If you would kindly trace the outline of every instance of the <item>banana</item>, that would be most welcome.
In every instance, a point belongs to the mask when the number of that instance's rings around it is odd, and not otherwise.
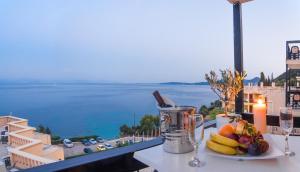
[[[211,140],[208,140],[206,143],[207,147],[212,150],[216,152],[221,153],[227,155],[236,155],[237,153],[236,149],[233,148],[228,146],[222,145]]]
[[[220,144],[232,147],[238,147],[239,145],[239,143],[235,140],[222,136],[218,134],[212,133],[211,136],[211,140]]]

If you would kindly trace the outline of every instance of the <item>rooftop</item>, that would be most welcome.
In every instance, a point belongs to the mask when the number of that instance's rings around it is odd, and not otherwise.
[[[50,135],[35,132],[35,128],[28,126],[28,120],[12,116],[0,116],[0,127],[8,126],[8,151],[10,158],[11,163],[13,167],[16,167],[21,169],[28,168],[41,165],[55,162],[59,160],[64,160],[62,148],[55,146],[51,145]]]

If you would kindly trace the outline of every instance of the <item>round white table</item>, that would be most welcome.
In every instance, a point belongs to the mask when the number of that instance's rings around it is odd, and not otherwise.
[[[227,159],[213,156],[205,154],[204,150],[205,146],[205,141],[201,146],[199,152],[199,158],[206,163],[204,167],[197,168],[189,167],[188,162],[192,159],[193,153],[179,154],[173,154],[163,151],[162,145],[139,151],[134,153],[134,158],[155,169],[161,172],[222,172],[220,171],[227,172],[300,172],[300,136],[290,136],[289,141],[291,150],[295,152],[297,156],[291,157],[286,157],[284,156],[276,159],[262,160],[258,160],[240,161]],[[277,135],[271,135],[272,138],[276,145],[279,149],[284,150],[284,145],[285,141],[283,136]],[[213,128],[209,128],[205,130],[205,137],[208,138],[211,132],[216,130]]]

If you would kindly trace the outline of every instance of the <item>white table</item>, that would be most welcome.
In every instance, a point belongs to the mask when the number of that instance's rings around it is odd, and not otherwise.
[[[188,166],[188,162],[192,159],[193,153],[179,154],[173,154],[164,152],[161,145],[144,150],[140,151],[134,153],[134,158],[155,169],[161,172],[222,172],[276,172],[300,172],[300,136],[291,136],[289,139],[290,144],[290,148],[297,154],[293,157],[282,157],[277,159],[265,160],[239,161],[216,157],[204,154],[205,143],[202,144],[199,151],[199,156],[200,160],[205,161],[206,165],[203,167],[195,168]],[[273,140],[281,150],[284,150],[284,137],[277,135],[272,135]],[[205,138],[208,138],[210,132],[215,131],[215,129],[211,128],[205,130]]]

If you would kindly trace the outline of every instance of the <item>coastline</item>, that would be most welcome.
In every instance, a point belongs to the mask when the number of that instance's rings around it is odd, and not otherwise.
[[[0,114],[8,114],[11,112],[15,115],[29,120],[31,126],[37,126],[41,124],[49,127],[54,135],[58,135],[63,138],[67,138],[76,136],[93,135],[98,135],[104,138],[113,139],[119,135],[119,127],[124,124],[130,126],[134,125],[134,121],[138,122],[145,114],[158,114],[155,101],[152,95],[153,90],[159,90],[162,94],[171,98],[179,105],[190,105],[199,107],[204,104],[208,105],[217,98],[211,91],[208,86],[190,85],[186,86],[178,85],[146,84],[112,84],[84,85],[80,84],[54,85],[42,85],[36,84],[32,85],[28,84],[18,84],[13,86],[0,85],[0,93],[3,97],[0,101]]]

